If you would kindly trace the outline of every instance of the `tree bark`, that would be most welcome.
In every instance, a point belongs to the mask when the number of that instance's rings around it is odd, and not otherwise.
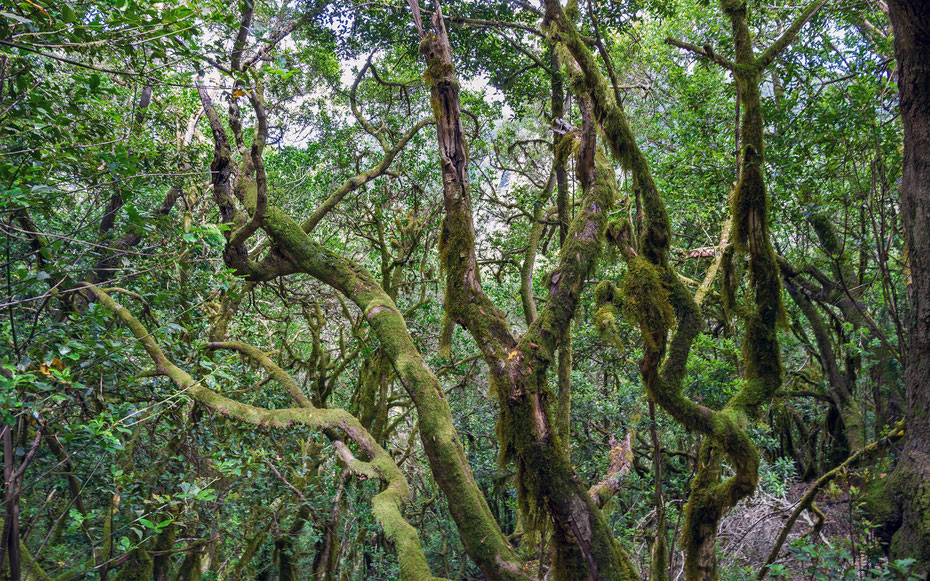
[[[638,576],[629,559],[617,546],[606,519],[571,466],[555,428],[547,372],[556,365],[555,352],[566,333],[576,309],[587,276],[594,270],[602,244],[609,210],[613,206],[616,190],[614,172],[595,145],[596,128],[590,112],[590,102],[582,99],[583,123],[577,173],[584,193],[581,208],[569,228],[558,266],[550,278],[548,303],[521,339],[514,336],[505,314],[484,294],[475,253],[475,234],[467,169],[468,156],[462,129],[458,84],[451,59],[451,48],[438,4],[432,23],[435,34],[421,32],[420,49],[428,64],[424,77],[430,86],[442,171],[444,216],[439,246],[441,261],[446,273],[445,307],[448,317],[471,333],[490,369],[490,383],[501,407],[498,424],[502,461],[516,464],[520,508],[531,530],[541,530],[551,525],[553,579],[632,579]],[[411,1],[411,9],[417,14],[416,2]]]
[[[901,213],[909,254],[912,283],[910,291],[911,307],[908,322],[905,380],[906,388],[906,436],[904,445],[890,483],[892,495],[890,500],[896,504],[901,518],[900,526],[894,534],[891,547],[894,557],[915,557],[923,570],[930,570],[930,5],[924,0],[889,0],[889,14],[894,30],[901,117],[904,131],[904,147],[903,170],[900,191]]]

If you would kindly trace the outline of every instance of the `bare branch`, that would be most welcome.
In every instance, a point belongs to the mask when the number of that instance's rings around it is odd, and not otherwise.
[[[813,0],[804,10],[792,24],[785,30],[783,34],[766,49],[762,53],[756,60],[757,65],[760,71],[766,68],[793,42],[801,28],[807,23],[826,2],[828,0]]]
[[[735,66],[733,62],[716,53],[710,45],[706,44],[702,46],[699,46],[669,37],[664,40],[667,44],[687,50],[700,56],[709,59],[728,70],[733,70]]]

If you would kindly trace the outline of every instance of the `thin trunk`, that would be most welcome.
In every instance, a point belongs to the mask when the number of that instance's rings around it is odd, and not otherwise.
[[[571,324],[569,323],[558,349],[558,392],[556,422],[556,430],[563,443],[566,453],[570,453],[570,418],[571,396],[572,342]],[[554,130],[553,135],[554,158],[557,194],[557,218],[559,225],[559,234],[560,248],[564,246],[571,220],[568,187],[567,156],[559,153],[559,146],[562,136]],[[565,101],[564,84],[558,53],[553,46],[550,50],[550,65],[552,77],[551,88],[551,109],[553,121],[563,117]]]
[[[422,35],[421,49],[427,61],[427,77],[436,121],[443,178],[444,217],[440,241],[440,257],[446,273],[445,307],[448,316],[471,333],[490,368],[491,384],[501,406],[498,428],[504,462],[513,461],[517,467],[517,482],[521,508],[529,526],[536,530],[550,529],[553,548],[552,573],[555,579],[626,579],[638,576],[630,561],[617,546],[606,520],[571,467],[554,426],[547,371],[556,363],[555,352],[573,317],[585,280],[595,266],[606,228],[607,214],[615,200],[615,177],[604,156],[595,150],[595,131],[588,101],[582,108],[585,113],[578,159],[579,176],[585,196],[580,212],[572,222],[558,266],[550,278],[548,304],[520,340],[513,335],[505,314],[490,301],[483,291],[475,254],[475,239],[467,166],[468,158],[462,131],[458,85],[451,60],[451,49],[439,8],[433,18],[434,35]]]
[[[654,481],[654,500],[656,515],[655,535],[651,552],[649,581],[668,581],[668,547],[666,518],[662,476],[664,460],[656,426],[656,412],[654,402],[649,401],[648,405],[650,420],[650,437],[652,446]]]
[[[20,581],[21,575],[19,518],[19,505],[14,476],[14,460],[13,429],[9,426],[4,426],[2,431],[3,447],[4,499],[6,506],[6,515],[3,522],[2,543],[0,547],[0,570],[5,564],[8,568],[11,581]]]

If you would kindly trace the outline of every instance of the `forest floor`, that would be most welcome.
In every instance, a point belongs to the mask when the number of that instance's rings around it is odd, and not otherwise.
[[[801,568],[810,566],[811,561],[819,562],[818,567],[849,569],[853,568],[864,573],[872,566],[881,561],[879,547],[861,513],[855,488],[840,487],[820,494],[815,505],[826,517],[817,539],[810,537],[814,532],[816,517],[807,510],[797,520],[782,549],[780,559],[790,570],[797,570],[801,579],[808,576],[801,574]],[[759,490],[753,497],[742,502],[721,522],[719,536],[720,548],[726,568],[758,571],[765,563],[784,525],[811,483],[795,483],[788,488],[783,496],[776,496]]]

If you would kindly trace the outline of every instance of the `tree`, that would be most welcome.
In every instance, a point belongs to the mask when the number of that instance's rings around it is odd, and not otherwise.
[[[831,119],[894,101],[865,73],[832,79],[842,63],[881,72],[882,30],[855,8],[824,13],[822,0],[798,10],[722,0],[718,12],[685,0],[670,7],[569,2],[435,3],[426,19],[419,3],[255,2],[197,7],[93,3],[50,9],[28,0],[3,13],[0,103],[5,109],[3,162],[6,262],[4,393],[5,516],[2,543],[10,577],[53,574],[197,579],[209,570],[237,578],[357,577],[530,579],[547,573],[553,579],[666,579],[679,561],[687,580],[718,579],[718,527],[731,509],[754,492],[767,465],[784,456],[822,486],[844,467],[898,438],[883,431],[899,412],[870,414],[860,370],[907,364],[908,429],[922,418],[914,351],[921,302],[915,300],[907,333],[899,323],[902,270],[886,263],[899,252],[889,199],[865,195],[842,170],[822,171],[795,149],[814,147],[832,164],[870,162],[878,191],[893,181],[897,125],[871,110],[860,114],[886,132],[875,138],[853,134],[840,152],[829,119],[790,129],[792,119],[829,108],[831,86],[862,93]],[[865,201],[853,223],[828,220],[849,189]],[[919,290],[918,232],[905,211],[911,277]],[[901,387],[887,368],[871,401],[890,402]],[[901,491],[913,491],[913,465],[902,455],[893,480]],[[914,143],[905,148],[904,209],[913,186]],[[818,414],[837,414],[814,450]],[[649,519],[648,533],[635,532],[628,515]],[[822,176],[823,194],[806,192],[813,175]],[[919,431],[908,433],[907,450],[921,450]],[[901,90],[905,128],[913,109]],[[668,518],[681,505],[682,531]],[[856,35],[835,45],[836,30]],[[628,498],[638,486],[650,502]],[[115,468],[97,476],[104,459]]]
[[[895,33],[895,57],[898,63],[898,84],[900,92],[900,107],[904,132],[904,156],[900,195],[902,219],[906,235],[907,255],[910,271],[908,290],[911,308],[907,324],[906,376],[907,410],[906,418],[907,434],[903,448],[889,484],[892,520],[901,519],[892,543],[893,554],[916,557],[924,567],[928,567],[927,541],[930,537],[927,521],[926,499],[928,492],[927,456],[928,382],[926,362],[930,356],[930,329],[927,300],[930,269],[927,260],[930,189],[930,132],[930,102],[927,91],[930,50],[930,11],[924,3],[889,2],[889,13]]]

